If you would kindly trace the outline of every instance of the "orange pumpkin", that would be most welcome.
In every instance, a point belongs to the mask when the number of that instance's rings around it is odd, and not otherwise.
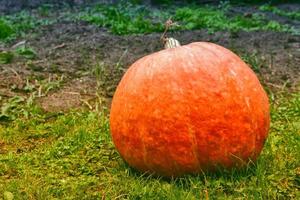
[[[236,55],[227,49],[216,44],[205,42],[195,42],[187,45],[166,49],[141,58],[130,67],[119,84],[113,98],[110,116],[110,124],[113,141],[122,158],[131,166],[141,171],[169,177],[175,177],[190,173],[198,173],[216,170],[219,166],[229,169],[242,166],[250,160],[254,161],[260,153],[267,137],[270,122],[268,97],[253,71]]]

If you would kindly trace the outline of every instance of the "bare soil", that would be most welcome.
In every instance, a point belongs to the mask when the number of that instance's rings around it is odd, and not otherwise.
[[[55,24],[43,27],[37,36],[26,39],[27,45],[35,49],[39,57],[32,61],[16,57],[11,64],[0,65],[0,93],[2,97],[10,97],[16,95],[28,95],[22,89],[27,83],[50,78],[55,79],[64,75],[64,84],[60,89],[53,91],[38,99],[38,103],[47,111],[63,111],[83,105],[90,106],[89,102],[95,100],[98,93],[104,98],[108,106],[117,85],[127,68],[136,60],[146,55],[161,49],[160,34],[155,33],[144,35],[116,36],[103,29],[81,22],[76,23],[61,21]],[[170,33],[171,36],[176,38],[183,44],[198,41],[209,41],[226,47],[243,57],[251,57],[252,61],[258,64],[255,70],[262,83],[273,91],[281,90],[285,88],[298,91],[300,83],[300,37],[285,33],[271,32],[241,32],[234,34],[226,32],[218,32],[211,34],[204,30]],[[6,51],[12,47],[4,47]]]

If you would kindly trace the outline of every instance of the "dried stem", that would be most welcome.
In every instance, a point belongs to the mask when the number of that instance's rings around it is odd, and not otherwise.
[[[180,46],[180,44],[176,39],[172,38],[168,38],[167,35],[167,31],[168,31],[170,27],[174,26],[178,26],[178,24],[172,21],[170,16],[170,18],[165,22],[165,29],[160,39],[166,49],[169,48],[176,48],[174,47]]]
[[[166,34],[167,34],[168,29],[174,24],[172,20],[171,21],[171,16],[165,23],[165,29],[161,37],[161,40],[164,44],[167,38]]]

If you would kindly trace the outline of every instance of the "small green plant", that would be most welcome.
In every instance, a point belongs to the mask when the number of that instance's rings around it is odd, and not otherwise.
[[[0,64],[6,64],[11,63],[12,59],[13,59],[14,55],[12,52],[8,51],[1,51],[0,54]]]
[[[11,36],[14,32],[10,25],[5,20],[0,18],[0,40],[3,40]]]
[[[124,4],[110,5],[99,5],[85,11],[80,14],[79,19],[101,26],[109,28],[113,33],[123,35],[121,34],[140,33],[145,33],[162,31],[164,26],[159,23],[154,23],[150,20],[149,15],[149,11],[145,7],[141,6],[135,6],[129,3],[122,3]]]
[[[0,54],[0,64],[6,64],[11,63],[13,59],[16,54],[21,56],[25,58],[30,60],[36,58],[37,54],[31,47],[22,46],[22,47],[17,48],[14,52],[10,51],[1,51]]]
[[[158,4],[170,4],[175,0],[152,0],[153,3]]]
[[[93,69],[92,74],[95,75],[97,83],[97,87],[99,87],[103,85],[107,77],[107,70],[105,68],[105,64],[101,62],[102,63],[98,63]]]
[[[183,30],[206,29],[211,33],[221,30],[229,31],[233,33],[242,30],[247,31],[268,30],[284,32],[296,32],[293,28],[274,21],[267,21],[262,15],[254,14],[248,17],[241,15],[230,17],[226,15],[226,13],[231,5],[227,2],[221,3],[218,7],[204,6],[200,7],[196,6],[176,7],[174,14],[174,8],[167,8],[163,10],[157,9],[150,10],[145,7],[124,2],[114,5],[99,5],[81,12],[78,18],[80,20],[86,21],[99,26],[108,28],[112,32],[120,35],[136,33],[141,33],[160,32],[164,30],[163,26],[163,22],[171,16],[173,16],[173,19],[181,25],[175,28],[175,30]]]
[[[20,96],[15,96],[11,98],[8,101],[2,105],[1,110],[0,116],[0,120],[6,120],[10,119],[13,120],[17,117],[17,113],[20,112],[20,108],[19,110],[21,103],[23,103],[25,100],[25,98]]]
[[[0,16],[0,41],[4,42],[12,40],[17,37],[21,37],[23,36],[31,30],[35,30],[40,26],[47,25],[52,23],[56,21],[55,19],[51,20],[44,18],[37,18],[39,17],[33,14],[28,11],[22,11],[16,14]]]
[[[258,58],[258,56],[257,52],[252,52],[254,53],[249,54],[251,53],[246,53],[241,56],[241,57],[253,70],[254,71],[258,74],[263,66],[263,62]]]
[[[32,59],[36,58],[37,54],[34,49],[33,49],[30,47],[23,46],[18,48],[15,51],[17,54],[22,56],[26,58],[27,59]]]
[[[62,86],[64,80],[64,76],[58,77],[51,77],[51,75],[48,79],[40,80],[32,80],[26,79],[25,83],[23,84],[22,88],[17,88],[13,84],[12,89],[23,93],[23,96],[14,96],[8,99],[4,100],[0,99],[2,104],[0,107],[0,121],[12,121],[20,117],[28,117],[36,112],[39,112],[39,108],[34,102],[37,98],[42,97],[46,95],[51,91],[58,89]]]
[[[38,82],[37,84],[39,89],[38,91],[43,93],[42,95],[46,95],[47,94],[51,91],[59,89],[63,84],[64,80],[64,76],[63,75],[59,77],[50,78],[52,77],[50,77],[47,79],[39,81]]]
[[[40,6],[37,10],[39,14],[40,15],[44,17],[48,17],[51,11],[51,9],[54,7],[50,4],[44,4]]]
[[[183,27],[181,28],[190,30],[195,29],[207,28],[211,32],[222,30],[227,30],[231,32],[236,32],[240,30],[248,31],[265,30],[282,31],[289,32],[293,30],[290,27],[282,25],[277,22],[273,21],[267,22],[262,16],[255,14],[248,18],[240,15],[235,16],[231,18],[227,17],[223,9],[219,10],[211,7],[198,8],[198,7],[186,7],[177,9],[175,16],[175,20],[180,21]]]
[[[278,8],[274,6],[266,4],[267,5],[263,5],[259,7],[259,10],[264,11],[268,11],[281,16],[287,17],[291,19],[298,20],[300,20],[300,14],[299,10],[297,13],[296,11],[294,12],[285,11]]]

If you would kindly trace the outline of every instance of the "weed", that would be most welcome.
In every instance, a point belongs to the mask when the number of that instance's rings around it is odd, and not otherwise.
[[[12,52],[8,51],[4,51],[0,52],[0,64],[6,64],[11,63],[12,59],[13,59],[14,55]]]
[[[40,6],[37,10],[40,16],[47,17],[49,17],[51,10],[52,8],[53,10],[53,5],[49,4],[44,4]]]
[[[258,56],[257,52],[252,52],[254,53],[246,53],[241,55],[241,58],[252,68],[254,72],[259,73],[261,69],[264,65],[264,64],[258,57]]]
[[[294,20],[300,20],[300,12],[290,12],[282,10],[274,6],[266,4],[267,5],[263,5],[259,7],[259,10],[264,11],[268,11],[281,16],[287,17]]]
[[[97,83],[97,92],[101,94],[103,96],[113,96],[113,94],[117,86],[117,84],[116,80],[118,80],[117,76],[118,77],[122,77],[120,76],[124,73],[124,69],[122,66],[121,61],[122,59],[125,55],[127,51],[124,51],[124,53],[120,58],[118,62],[116,63],[115,67],[111,68],[103,63],[100,63],[95,66],[92,71],[92,74],[96,77]]]
[[[52,23],[56,21],[54,20],[55,19],[51,20],[45,18],[43,19],[36,16],[27,11],[22,11],[20,12],[15,14],[3,16],[0,16],[0,41],[4,41],[4,42],[13,40],[14,38],[23,36],[31,30],[37,30],[38,27],[43,25],[47,25]]]
[[[260,5],[265,1],[257,0],[241,0],[243,1],[239,0],[229,0],[230,3],[238,5]],[[281,4],[283,3],[287,3],[287,2],[286,0],[269,0],[264,2],[268,2],[271,5]],[[291,0],[287,1],[290,3],[298,3],[298,0]]]
[[[109,28],[112,32],[120,35],[124,34],[137,33],[145,33],[161,31],[163,30],[163,25],[158,23],[156,24],[149,19],[147,17],[149,11],[145,7],[141,6],[135,6],[131,4],[127,3],[128,4],[122,3],[124,4],[117,4],[116,6],[110,5],[99,5],[88,10],[80,14],[79,19],[101,26]]]
[[[243,16],[238,15],[231,18],[227,17],[225,13],[221,8],[221,10],[210,7],[199,8],[197,7],[186,7],[184,8],[176,9],[175,20],[181,21],[183,25],[182,29],[186,29],[191,30],[196,29],[207,28],[211,32],[219,30],[227,30],[234,33],[240,30],[249,31],[266,30],[281,31],[288,32],[292,32],[292,28],[288,27],[289,26],[279,24],[278,22],[272,21],[267,22],[263,17],[257,14],[253,14],[249,19]]]
[[[0,107],[0,121],[11,121],[16,119],[22,117],[28,118],[32,114],[34,115],[37,110],[39,114],[40,107],[39,109],[34,103],[35,99],[47,95],[51,91],[58,89],[62,86],[64,80],[64,76],[58,77],[51,77],[51,75],[48,79],[31,81],[28,79],[26,79],[26,82],[22,88],[17,88],[16,86],[12,86],[12,89],[19,91],[17,92],[22,92],[25,96],[14,96],[6,100]]]
[[[233,33],[242,30],[246,31],[267,30],[286,32],[297,33],[300,32],[286,25],[282,25],[275,21],[267,21],[262,15],[254,14],[250,17],[246,17],[241,15],[232,17],[228,17],[226,14],[231,5],[227,1],[221,2],[219,6],[215,7],[207,6],[191,6],[179,7],[173,6],[161,9],[155,8],[150,9],[144,6],[137,4],[133,4],[129,2],[122,1],[117,4],[99,4],[81,11],[75,14],[71,14],[66,11],[63,15],[66,20],[82,20],[108,29],[113,33],[120,35],[128,34],[141,33],[161,32],[164,30],[163,23],[172,15],[175,20],[179,22],[180,26],[175,29],[180,30],[207,29],[210,33],[220,30],[226,30]],[[50,13],[53,8],[46,4],[37,9],[38,16],[25,11],[12,15],[0,17],[0,40],[3,41],[11,40],[16,37],[19,37],[27,33],[31,30],[36,30],[40,26],[54,23],[57,19],[51,18]],[[261,6],[260,10],[271,10],[277,13],[298,19],[298,12],[287,14],[271,6]],[[159,3],[167,3],[172,1],[161,2]]]
[[[6,20],[0,18],[0,40],[3,40],[11,36],[14,32],[13,30]]]
[[[21,56],[27,59],[32,59],[36,58],[37,54],[31,47],[22,46],[22,47],[17,48],[14,52],[12,51],[0,51],[0,64],[7,64],[11,63],[16,54]]]
[[[39,88],[39,92],[43,91],[44,95],[48,94],[49,92],[57,89],[61,87],[63,83],[64,79],[64,76],[63,75],[59,77],[50,78],[52,77],[50,75],[49,78],[45,80],[40,81],[38,82]],[[40,95],[41,97],[41,94]]]
[[[152,2],[156,4],[170,4],[174,1],[172,0],[153,0]]]
[[[25,101],[26,100],[22,97],[18,96],[14,96],[14,97],[9,99],[7,103],[4,104],[1,108],[1,110],[0,119],[4,119],[6,120],[10,118],[13,120],[17,117],[11,113],[14,112],[15,112],[19,104]]]
[[[14,51],[18,54],[26,58],[27,59],[34,59],[37,55],[37,53],[30,47],[23,46],[18,48]]]
[[[106,72],[107,73],[105,69],[105,65],[104,63],[100,63],[98,64],[93,68],[94,70],[93,69],[92,74],[94,74],[96,78],[97,82],[97,87],[101,87],[105,82],[106,78],[107,80],[107,76]]]
[[[112,32],[120,35],[136,33],[142,33],[159,32],[163,31],[163,23],[168,17],[173,16],[175,21],[179,21],[180,26],[175,29],[179,30],[208,29],[210,33],[220,30],[226,30],[232,32],[236,32],[240,30],[249,31],[264,30],[268,30],[284,32],[294,32],[293,28],[286,25],[282,25],[274,21],[268,21],[262,16],[254,13],[251,17],[247,17],[240,15],[232,17],[228,17],[226,14],[230,6],[228,2],[224,2],[219,5],[219,7],[212,7],[206,6],[202,7],[196,6],[189,6],[178,8],[176,6],[176,11],[174,15],[174,8],[164,9],[165,10],[155,9],[150,10],[143,6],[133,5],[129,3],[124,3],[113,5],[99,5],[82,12],[79,16],[78,19],[92,23],[102,27],[106,27]]]

